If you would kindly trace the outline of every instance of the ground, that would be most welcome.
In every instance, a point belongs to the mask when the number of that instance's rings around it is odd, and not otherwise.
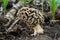
[[[38,35],[34,36],[29,36],[25,34],[27,33],[18,34],[19,30],[18,32],[14,32],[6,34],[2,33],[4,34],[0,33],[0,40],[60,40],[60,25],[57,23],[53,24],[55,25],[49,25],[51,24],[45,25],[43,25],[43,27],[45,31],[45,33],[43,34]]]
[[[57,22],[52,24],[51,22],[51,24],[49,23],[42,25],[42,26],[44,30],[44,34],[38,34],[35,36],[28,36],[26,31],[25,33],[24,30],[21,34],[19,30],[15,31],[17,32],[13,32],[6,34],[4,32],[5,30],[3,29],[5,29],[3,25],[2,25],[0,21],[0,40],[60,40],[60,23]],[[27,6],[30,6],[38,9],[41,10],[40,6],[36,7],[38,6],[34,5],[30,4],[31,5],[27,4]],[[44,9],[45,13],[46,11],[46,16],[50,10],[49,6],[44,6],[47,7],[47,10]],[[60,17],[58,18],[57,16],[59,15],[55,16],[59,19],[60,19]],[[46,20],[50,20],[48,19],[50,18],[46,19]],[[10,5],[9,4],[9,6],[10,6]],[[9,10],[10,10],[10,9],[9,8]],[[57,11],[57,13],[58,13],[58,12]],[[48,14],[48,16],[49,16],[49,15]]]

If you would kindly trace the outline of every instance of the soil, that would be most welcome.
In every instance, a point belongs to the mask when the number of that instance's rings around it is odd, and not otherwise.
[[[17,33],[20,32],[18,30],[16,32],[11,32],[11,33],[5,34],[6,33],[0,32],[0,40],[60,40],[60,24],[56,23],[53,26],[52,24],[44,25],[42,26],[44,28],[45,31],[44,31],[45,33],[44,34],[39,34],[35,36],[28,36],[26,33],[26,32],[24,33],[24,32],[22,34]],[[1,31],[4,31],[3,28],[0,29]],[[2,27],[2,26],[1,26]]]
[[[16,32],[11,32],[7,34],[4,33],[5,30],[4,29],[6,28],[2,25],[2,23],[0,23],[0,40],[60,40],[60,23],[56,22],[55,23],[46,23],[46,24],[42,25],[43,28],[44,29],[44,34],[37,34],[36,36],[30,36],[27,34],[27,32],[25,32],[24,31],[21,34],[20,31],[18,30]],[[44,12],[48,13],[50,11],[50,7],[49,6],[46,6],[44,7]],[[40,9],[40,6],[37,7],[37,6],[34,5],[33,6],[31,4],[26,6],[34,7],[40,10],[42,10]],[[45,17],[48,17],[48,18],[46,18],[46,20],[45,21],[49,21],[50,20],[50,16],[49,15]],[[47,10],[45,10],[45,7],[47,7]],[[47,14],[46,14],[47,15]],[[48,16],[49,16],[49,17]]]

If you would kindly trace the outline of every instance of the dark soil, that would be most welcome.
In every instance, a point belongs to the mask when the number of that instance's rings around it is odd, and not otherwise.
[[[18,30],[14,32],[11,32],[7,34],[3,32],[5,31],[5,27],[2,25],[2,23],[0,22],[0,40],[60,40],[60,23],[57,22],[53,24],[51,23],[51,24],[50,23],[45,24],[41,26],[43,27],[44,30],[44,34],[38,34],[36,36],[30,36],[30,35],[28,35],[28,33],[26,31],[28,30],[26,30],[21,33],[21,31]],[[48,13],[50,11],[50,8],[49,5],[44,5],[44,12],[47,13],[45,16],[45,17],[48,17],[48,18],[46,18],[46,20],[45,21],[48,22],[50,20],[50,15]],[[27,6],[33,7],[38,9],[41,10],[41,8],[40,8],[41,6],[36,6],[37,5],[27,4]],[[8,9],[10,10],[9,8]],[[48,16],[47,15],[48,14]],[[12,7],[12,6],[11,6]],[[46,8],[45,7],[46,7]],[[46,10],[45,10],[46,9]]]
[[[35,36],[28,36],[25,31],[25,34],[24,32],[21,34],[20,35],[18,29],[16,32],[12,32],[7,34],[3,33],[4,32],[0,32],[0,40],[60,40],[60,25],[57,23],[53,24],[55,25],[47,24],[49,25],[43,25],[44,31],[45,29],[45,33],[44,34],[40,34]],[[3,27],[2,29],[0,29],[2,31]]]

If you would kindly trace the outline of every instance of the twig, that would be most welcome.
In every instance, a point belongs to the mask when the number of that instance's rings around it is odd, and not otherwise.
[[[14,21],[10,27],[6,30],[6,32],[10,32],[10,31],[14,26],[20,19],[18,17],[18,19]]]
[[[22,3],[20,6],[21,1],[20,0],[17,4],[13,4],[13,6],[11,10],[5,15],[5,17],[10,18],[12,19],[10,20],[14,19],[14,16],[17,10],[15,10],[22,6]]]
[[[54,40],[56,40],[57,36],[57,33],[55,33]]]
[[[53,23],[60,22],[60,20],[50,20],[50,23],[55,22]]]
[[[15,9],[19,9],[17,8],[21,7],[22,3],[20,6],[20,2],[22,1],[19,1],[16,5],[15,3],[15,7],[13,4],[13,7],[4,17],[8,19],[10,21],[6,24],[3,25],[8,26],[13,19],[14,21],[14,16],[17,10]]]

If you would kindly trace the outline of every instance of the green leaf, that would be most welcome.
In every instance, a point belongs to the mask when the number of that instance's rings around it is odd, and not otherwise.
[[[57,4],[56,4],[55,0],[52,0],[52,16],[53,18],[51,19],[55,19],[55,12],[57,8]]]
[[[22,0],[22,4],[23,2],[25,4],[27,0]]]
[[[51,7],[52,11],[52,19],[55,19],[55,12],[57,8],[57,5],[55,0],[47,0],[50,2],[52,9]]]
[[[8,0],[3,0],[4,10],[4,14],[6,14],[6,8],[8,4]]]
[[[55,0],[58,7],[59,5],[60,7],[60,0]]]
[[[22,3],[25,4],[26,4],[27,1],[29,3],[33,0],[22,0]]]

